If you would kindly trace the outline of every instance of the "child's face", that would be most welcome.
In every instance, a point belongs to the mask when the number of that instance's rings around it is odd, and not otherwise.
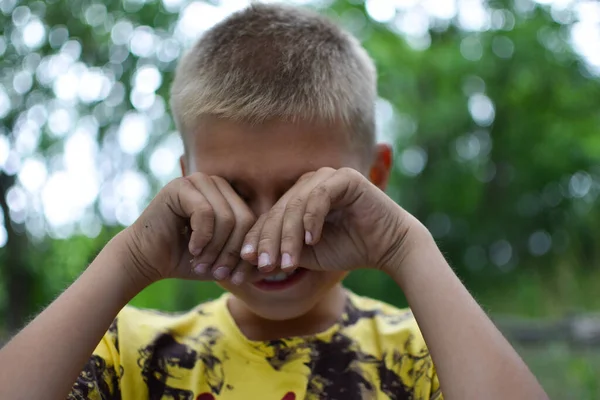
[[[365,161],[365,157],[355,150],[340,127],[311,124],[296,124],[277,122],[253,126],[216,118],[204,117],[190,142],[190,153],[182,165],[185,173],[201,172],[210,175],[217,175],[227,180],[257,217],[270,210],[282,195],[289,190],[303,174],[326,166],[334,168],[350,167],[365,173],[369,172],[370,167]],[[223,287],[245,303],[247,307],[257,315],[270,320],[282,320],[296,318],[311,310],[327,293],[345,277],[346,272],[319,272],[303,270],[300,276],[293,283],[282,288],[265,290],[260,284],[246,283],[238,287],[227,281],[220,283]]]

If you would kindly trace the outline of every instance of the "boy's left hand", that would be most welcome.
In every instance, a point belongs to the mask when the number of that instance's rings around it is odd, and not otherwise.
[[[357,171],[349,168],[336,169],[322,168],[317,171],[305,174],[273,207],[268,213],[262,215],[246,236],[242,250],[242,258],[258,266],[260,271],[269,272],[278,267],[287,272],[299,266],[312,270],[329,271],[351,270],[363,267],[385,269],[405,251],[406,236],[413,227],[423,228],[418,221]]]

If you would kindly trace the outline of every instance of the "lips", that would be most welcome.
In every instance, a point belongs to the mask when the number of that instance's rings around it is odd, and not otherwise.
[[[262,290],[269,291],[279,290],[283,290],[288,288],[294,285],[300,281],[306,274],[308,270],[301,268],[299,268],[291,273],[281,272],[276,273],[278,274],[271,275],[258,281],[253,283],[254,286]]]

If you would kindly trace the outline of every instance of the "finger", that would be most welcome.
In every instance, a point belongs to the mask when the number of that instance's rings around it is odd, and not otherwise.
[[[244,243],[240,254],[243,259],[248,262],[254,265],[258,265],[258,244],[261,231],[267,217],[267,213],[261,215],[248,232],[245,237],[243,243]]]
[[[235,225],[217,258],[214,263],[214,277],[219,280],[225,279],[229,276],[240,260],[240,253],[244,239],[247,233],[254,224],[255,218],[252,212],[246,204],[224,179],[219,177],[212,177],[217,188],[228,203],[234,215],[235,221]]]
[[[329,168],[322,168],[297,187],[295,192],[286,205],[286,209],[283,218],[281,238],[281,269],[291,273],[298,265],[305,240],[305,234],[303,218],[305,214],[306,207],[309,196],[314,187],[334,174],[336,170]]]
[[[303,217],[306,204],[306,195],[302,196],[301,192],[288,202],[283,218],[280,249],[281,255],[281,269],[287,272],[291,272],[297,267],[303,244],[304,227],[303,226]]]
[[[193,257],[190,261],[190,274],[189,278],[196,280],[202,280],[213,281],[214,277],[210,268],[201,268],[198,261],[197,257]]]
[[[318,243],[321,238],[324,221],[332,208],[345,207],[358,199],[361,194],[359,186],[362,176],[359,172],[348,168],[344,168],[337,171],[327,179],[315,186],[311,191],[306,204],[305,212],[303,218],[303,224],[305,231],[305,244],[312,245]]]
[[[201,271],[214,267],[214,262],[220,253],[235,226],[235,216],[229,204],[215,184],[213,179],[203,174],[195,174],[190,177],[190,181],[204,196],[212,208],[213,212],[214,225],[212,237],[206,246],[205,245],[198,257],[198,262],[197,269]]]
[[[246,236],[241,253],[243,259],[259,267],[260,272],[270,272],[274,270],[279,261],[279,245],[281,230],[281,220],[278,221],[274,214],[276,210],[279,214],[284,208],[286,203],[291,196],[292,190],[284,194],[268,213],[261,215],[255,224]],[[315,172],[310,172],[303,175],[298,181],[295,186],[308,180]],[[268,238],[271,231],[274,232],[275,237]],[[269,219],[266,231],[265,225]]]
[[[183,219],[189,219],[191,232],[188,246],[189,252],[193,255],[198,255],[211,239],[213,234],[214,222],[214,213],[211,205],[202,194],[196,188],[189,179],[185,178],[174,179],[168,186],[174,187],[166,190],[167,197],[165,203],[174,214]]]
[[[252,275],[252,271],[255,269],[253,265],[244,260],[240,260],[238,264],[235,268],[231,274],[231,282],[235,285],[239,286],[245,282],[249,280]]]
[[[283,221],[283,217],[285,210],[285,204],[281,203],[277,203],[267,214],[259,237],[257,250],[258,254],[258,269],[263,272],[272,271],[279,263],[279,254]]]

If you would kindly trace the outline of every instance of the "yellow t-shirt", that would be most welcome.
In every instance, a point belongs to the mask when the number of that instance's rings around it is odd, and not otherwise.
[[[131,400],[136,399],[221,400],[380,399],[404,399],[421,400],[442,398],[434,366],[412,313],[377,301],[348,292],[348,300],[341,320],[326,331],[313,336],[261,342],[248,340],[241,332],[230,315],[227,305],[228,294],[181,314],[170,314],[127,307],[121,311],[100,343],[72,389],[69,399],[110,399]]]

